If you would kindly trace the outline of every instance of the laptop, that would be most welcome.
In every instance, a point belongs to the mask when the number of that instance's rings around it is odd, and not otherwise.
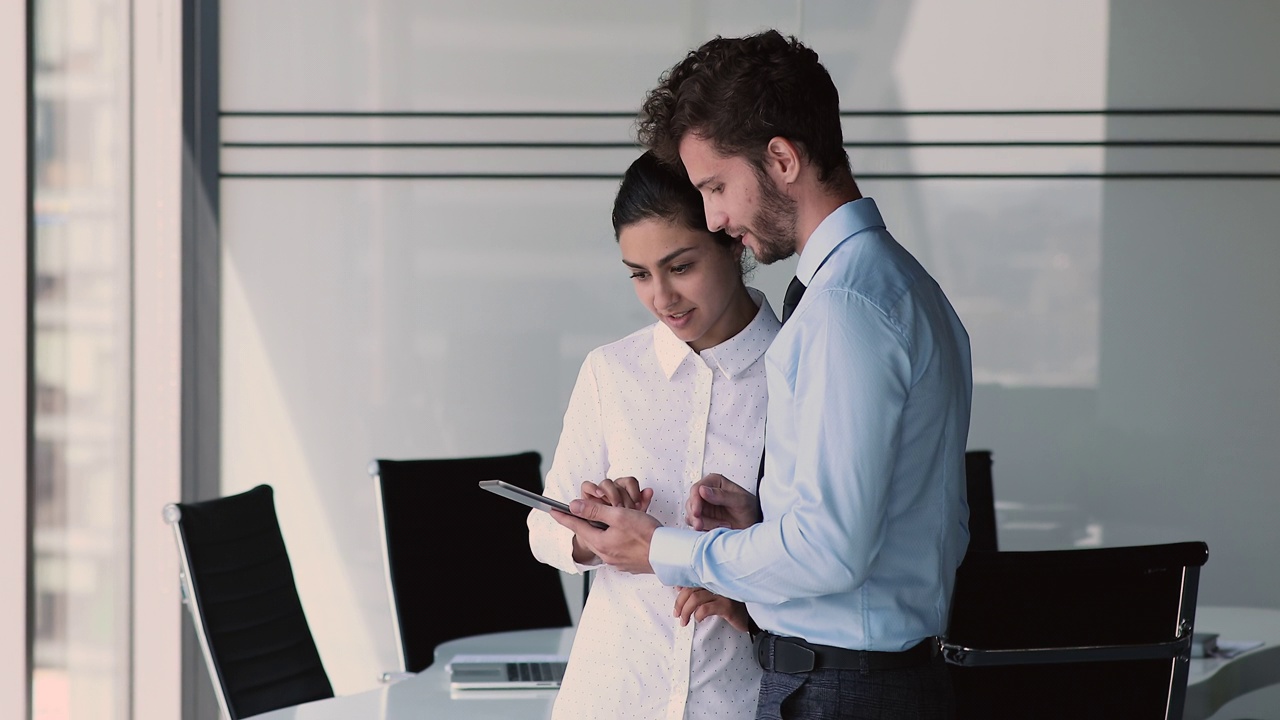
[[[550,689],[559,688],[567,666],[568,656],[560,655],[457,655],[447,665],[451,690]]]

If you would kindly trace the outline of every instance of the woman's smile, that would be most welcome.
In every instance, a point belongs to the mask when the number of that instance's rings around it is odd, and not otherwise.
[[[682,329],[690,324],[693,308],[676,313],[666,315],[664,319],[667,325],[674,330]]]

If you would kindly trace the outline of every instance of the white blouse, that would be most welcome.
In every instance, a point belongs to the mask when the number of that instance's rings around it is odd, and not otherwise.
[[[760,308],[752,322],[735,337],[697,354],[660,322],[592,351],[584,361],[568,406],[559,443],[546,478],[544,494],[567,502],[579,496],[581,482],[632,476],[655,491],[648,512],[667,526],[684,526],[684,503],[693,482],[714,471],[754,491],[762,452],[767,395],[763,355],[781,326],[762,293],[750,291]],[[754,718],[761,672],[753,658],[750,637],[718,617],[682,626],[673,614],[677,589],[664,586],[652,575],[630,575],[606,566],[578,565],[572,559],[572,534],[542,511],[531,511],[528,520],[531,550],[537,559],[569,573],[596,572],[552,714],[555,720],[617,718],[655,719]]]

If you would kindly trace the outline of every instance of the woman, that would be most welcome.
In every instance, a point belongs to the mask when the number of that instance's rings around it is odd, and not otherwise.
[[[614,203],[613,226],[636,296],[659,321],[590,353],[582,366],[565,415],[563,429],[546,482],[545,495],[567,502],[581,495],[643,509],[669,526],[684,523],[684,504],[691,485],[708,473],[719,473],[745,487],[755,487],[763,444],[766,397],[764,353],[780,325],[763,295],[743,284],[743,245],[726,234],[707,232],[701,196],[681,173],[664,167],[648,152],[633,163],[624,176]],[[603,565],[549,514],[535,510],[529,515],[530,546],[537,559],[570,573],[596,572],[552,716],[558,720],[614,718],[754,718],[760,671],[753,657],[744,606],[704,590],[664,588],[653,575],[629,575]]]

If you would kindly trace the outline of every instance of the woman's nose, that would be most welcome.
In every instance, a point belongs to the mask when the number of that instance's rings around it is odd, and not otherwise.
[[[679,301],[679,295],[672,283],[668,278],[658,276],[655,283],[655,294],[654,303],[656,308],[660,310],[671,308],[675,306]]]

